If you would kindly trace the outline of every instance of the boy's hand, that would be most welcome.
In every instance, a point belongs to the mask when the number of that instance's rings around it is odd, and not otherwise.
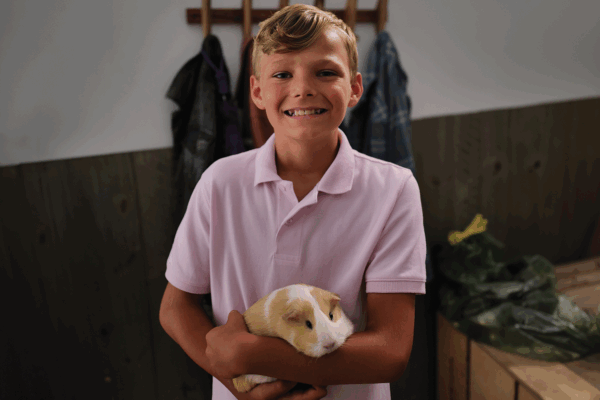
[[[316,400],[321,399],[327,395],[325,387],[307,385],[289,381],[279,380],[273,382],[265,383],[258,385],[248,392],[244,393],[239,393],[233,386],[232,380],[226,380],[224,383],[232,392],[238,400]],[[309,390],[297,390],[296,384],[302,388],[309,387]]]
[[[247,329],[243,316],[237,310],[232,310],[228,316],[227,324],[212,329],[206,335],[207,346],[205,353],[210,362],[210,366],[215,375],[219,376],[226,379],[232,379],[245,373],[245,367],[243,354],[244,346],[252,340],[252,336]]]
[[[277,399],[284,400],[314,400],[321,399],[327,395],[326,387],[310,385],[299,383],[297,387],[294,387],[291,391],[280,397]]]

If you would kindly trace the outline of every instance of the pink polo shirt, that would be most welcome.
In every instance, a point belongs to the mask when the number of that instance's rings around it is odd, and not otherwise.
[[[210,293],[216,323],[221,326],[226,322],[229,312],[234,309],[242,313],[259,299],[276,289],[295,283],[309,284],[337,293],[341,298],[341,306],[355,326],[356,332],[364,331],[366,320],[366,292],[425,294],[426,271],[425,266],[426,248],[420,192],[416,181],[409,169],[362,154],[352,149],[345,134],[339,130],[341,145],[335,159],[315,188],[298,203],[292,182],[283,180],[277,175],[273,134],[262,147],[217,160],[204,172],[191,197],[184,217],[178,229],[167,263],[166,279],[174,286],[184,291],[197,294]],[[390,383],[328,386],[328,399],[390,400]],[[212,399],[227,400],[236,398],[214,377]]]

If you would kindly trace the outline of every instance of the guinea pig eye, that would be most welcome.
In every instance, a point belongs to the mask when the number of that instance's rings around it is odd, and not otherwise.
[[[312,330],[312,326],[311,322],[307,320],[306,322],[306,326],[310,329]]]
[[[333,320],[333,314],[331,311],[329,314],[331,320]]]

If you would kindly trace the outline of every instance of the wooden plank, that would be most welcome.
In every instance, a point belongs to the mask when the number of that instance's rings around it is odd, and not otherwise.
[[[145,263],[140,254],[141,248],[139,214],[135,200],[135,190],[131,157],[127,153],[106,156],[78,159],[69,162],[70,185],[89,203],[89,224],[95,228],[84,243],[99,241],[92,247],[97,253],[99,269],[94,274],[103,298],[94,303],[103,310],[108,306],[109,311],[101,314],[94,312],[96,332],[96,343],[102,344],[110,363],[112,374],[105,377],[105,381],[115,382],[120,397],[156,399],[156,379],[149,314],[148,295],[145,279]],[[85,264],[90,256],[85,251],[80,260]],[[83,281],[90,282],[90,273],[80,276]],[[77,234],[77,229],[69,229],[73,234]],[[77,248],[75,238],[72,247]]]
[[[595,228],[593,228],[590,240],[589,248],[587,254],[587,256],[600,256],[600,217],[599,217]]]
[[[38,218],[40,236],[46,238],[35,249],[35,257],[39,264],[43,278],[44,305],[53,328],[57,333],[57,342],[40,355],[42,364],[47,368],[56,398],[74,398],[83,393],[95,393],[104,398],[156,398],[154,364],[151,348],[147,298],[143,260],[138,254],[140,249],[139,234],[131,167],[127,154],[114,155],[26,165],[22,168],[28,203]],[[64,376],[69,376],[70,384],[64,386]],[[56,367],[55,360],[61,360],[60,367]]]
[[[171,148],[132,153],[133,160],[139,217],[141,230],[143,260],[146,267],[146,280],[148,287],[153,344],[153,350],[156,361],[158,399],[171,400],[190,398],[201,399],[210,399],[212,392],[212,377],[192,361],[184,352],[177,343],[170,338],[160,325],[158,317],[162,298],[167,282],[165,277],[166,261],[170,252],[176,228],[171,215]]]
[[[516,399],[519,400],[543,400],[541,397],[531,390],[525,386],[523,385],[517,385],[517,395]]]
[[[1,361],[0,366],[0,398],[5,399],[21,398],[34,399],[54,399],[53,392],[50,381],[49,372],[40,361],[40,354],[48,353],[48,348],[55,345],[55,333],[47,322],[41,278],[38,264],[35,259],[33,243],[37,240],[35,215],[36,210],[30,207],[26,198],[20,166],[0,167],[0,235],[0,294],[5,305],[3,320],[10,325],[10,329],[3,329],[0,344]]]
[[[23,199],[24,195],[24,190],[17,166],[6,167],[0,168],[0,191],[3,195],[0,198],[0,264],[2,267],[1,271],[6,278],[1,280],[0,284],[7,284],[9,279],[14,279],[13,267],[11,257],[9,250],[5,245],[9,237],[13,235],[9,230],[17,225],[11,226],[14,222],[17,211],[19,205],[18,201]]]
[[[577,205],[573,223],[571,227],[572,231],[571,237],[573,244],[575,259],[589,257],[590,246],[597,223],[600,219],[600,106],[600,98],[575,101],[575,106],[577,113],[577,127],[576,144],[577,148],[569,158],[577,160],[576,174],[574,184]]]
[[[470,341],[471,351],[470,368],[470,387],[469,385],[470,400],[514,400],[516,392],[516,381],[498,362],[482,349],[481,344],[474,341]]]
[[[541,214],[538,204],[543,204],[546,194],[544,188],[544,176],[548,162],[548,155],[549,147],[544,129],[544,123],[547,110],[545,105],[535,106],[509,110],[509,123],[507,155],[509,171],[507,182],[505,199],[509,212],[504,222],[509,228],[504,242],[507,247],[507,253],[510,258],[524,254],[540,254],[550,259],[554,255],[549,251],[548,242],[554,245],[555,237],[545,237],[544,227],[547,222],[540,221]]]
[[[508,145],[509,113],[505,110],[496,110],[480,113],[481,141],[481,174],[482,178],[481,189],[481,213],[488,221],[487,230],[500,241],[505,242],[510,227],[505,223],[511,211],[506,200],[508,191],[510,166],[507,153]]]
[[[585,380],[592,385],[597,389],[600,390],[600,353],[596,353],[588,356],[579,360],[573,361],[565,364],[565,366]]]
[[[556,285],[556,290],[563,292],[568,289],[570,290],[575,288],[593,285],[600,285],[600,271],[596,271],[588,273],[582,273],[575,275],[570,278],[559,280]]]
[[[556,283],[556,290],[560,292],[600,284],[600,257],[596,257],[554,267],[554,271],[557,282]]]
[[[600,270],[600,257],[596,257],[565,264],[557,265],[554,270],[557,280],[565,279],[577,274],[594,272]]]
[[[480,114],[466,114],[454,116],[455,122],[453,139],[455,179],[455,228],[462,231],[473,219],[476,214],[481,212],[482,204],[482,177],[481,173],[482,159],[482,135]]]
[[[468,399],[468,365],[469,361],[468,346],[469,341],[467,337],[455,328],[438,312],[438,385],[437,383],[439,400],[464,400]]]
[[[560,148],[561,152],[555,159],[556,163],[563,166],[563,171],[556,171],[554,191],[548,193],[556,194],[553,207],[559,220],[552,233],[562,238],[559,243],[556,238],[551,242],[554,246],[556,255],[554,262],[559,263],[586,258],[594,223],[598,220],[600,207],[600,197],[598,193],[600,186],[600,136],[593,133],[598,131],[600,99],[587,99],[550,105],[552,113],[548,113],[548,121],[546,128],[554,145]]]
[[[596,283],[595,284],[563,290],[564,294],[575,303],[578,307],[592,315],[598,315],[600,311],[599,309],[600,305],[600,285]]]
[[[531,359],[506,352],[484,344],[477,344],[484,351],[506,370],[519,380],[520,384],[524,384],[543,399],[562,400],[570,400],[579,398],[592,399],[600,399],[600,391],[564,364],[556,362],[548,362]]]
[[[454,195],[454,163],[452,142],[453,122],[453,117],[442,117],[412,121],[412,133],[413,153],[417,178],[421,192],[424,217],[424,223],[429,245],[440,243],[447,243],[447,236],[451,230],[456,229],[453,204],[452,199]]]
[[[9,209],[11,214],[16,215],[14,207],[9,200],[14,200],[14,188],[19,181],[17,167],[0,168],[0,193],[12,193],[10,197],[6,195],[0,197],[0,300],[4,304],[14,301],[13,294],[15,277],[13,271],[13,267],[5,235],[13,236],[9,233],[5,234],[5,230],[9,224],[6,214]],[[16,398],[23,384],[20,380],[21,373],[15,350],[14,329],[7,329],[2,333],[0,343],[0,375],[4,381],[0,386],[0,398]],[[23,308],[14,306],[5,308],[4,321],[17,321],[19,317],[18,313]]]

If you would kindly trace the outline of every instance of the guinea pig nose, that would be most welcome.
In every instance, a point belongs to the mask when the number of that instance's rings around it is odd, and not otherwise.
[[[332,343],[325,344],[324,347],[326,350],[330,350],[335,346],[335,342],[330,342]]]

